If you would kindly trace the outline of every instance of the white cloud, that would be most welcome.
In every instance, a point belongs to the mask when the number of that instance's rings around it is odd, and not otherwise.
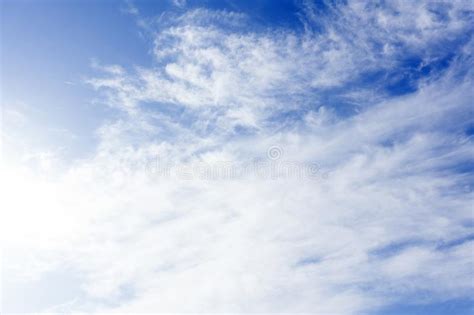
[[[137,7],[132,1],[133,0],[125,0],[121,9],[122,12],[134,16],[139,16],[140,13]]]
[[[154,53],[160,67],[147,69],[137,69],[136,74],[128,75],[123,72],[109,72],[110,76],[89,81],[98,88],[108,88],[114,91],[111,103],[131,111],[139,102],[154,102],[169,103],[194,109],[208,108],[205,114],[216,120],[218,126],[231,128],[237,125],[252,126],[259,125],[270,115],[283,110],[299,109],[302,105],[323,106],[314,91],[338,87],[361,80],[361,75],[371,71],[386,71],[396,69],[404,56],[419,55],[426,63],[440,57],[439,47],[453,38],[460,38],[469,27],[469,21],[462,13],[470,8],[460,2],[455,5],[409,5],[402,1],[391,6],[381,8],[356,2],[342,8],[338,7],[326,17],[318,16],[318,22],[310,6],[305,12],[311,23],[324,26],[324,32],[309,31],[302,35],[283,29],[270,30],[259,33],[237,31],[249,22],[244,15],[226,11],[192,10],[179,17],[173,16],[161,20],[162,30],[155,36]],[[373,86],[368,90],[358,90],[346,92],[346,96],[373,94]],[[390,23],[378,21],[385,15],[390,15]],[[411,25],[422,18],[426,20],[422,25]],[[448,16],[441,20],[440,14]]]
[[[432,49],[446,37],[466,29],[463,20],[436,21],[426,6],[396,2],[382,9],[350,2],[332,22],[324,21],[325,30],[321,34],[309,29],[303,36],[282,29],[259,33],[234,29],[245,17],[235,13],[197,10],[175,19],[155,37],[154,55],[159,66],[129,73],[119,66],[104,67],[104,77],[89,80],[98,90],[106,91],[107,101],[128,113],[121,120],[105,123],[98,131],[100,143],[94,156],[75,162],[65,173],[53,178],[37,177],[24,170],[19,175],[13,167],[4,173],[6,198],[2,200],[6,210],[2,232],[9,266],[16,265],[15,277],[35,278],[64,264],[79,273],[84,295],[61,307],[73,311],[161,312],[298,312],[352,314],[370,311],[424,289],[433,300],[471,295],[472,241],[441,250],[432,244],[460,240],[470,234],[472,218],[472,176],[450,170],[473,156],[472,140],[447,128],[455,123],[459,127],[470,123],[472,74],[459,75],[470,51],[465,51],[438,80],[426,80],[415,94],[389,99],[377,97],[353,116],[345,119],[320,102],[315,91],[344,86],[366,70],[395,66],[397,56],[407,49]],[[268,179],[263,177],[205,180],[160,175],[145,167],[156,156],[186,173],[195,162],[228,162],[241,167],[255,158],[266,159],[267,149],[276,145],[284,149],[280,162],[317,163],[327,176],[314,179]],[[269,118],[288,109],[298,109],[309,104],[315,105],[295,124],[278,130]],[[369,45],[388,33],[387,46],[401,41],[403,48],[388,46],[382,56]],[[384,256],[373,253],[410,240],[422,242]],[[466,3],[460,1],[446,7],[449,16],[459,16]],[[241,135],[233,129],[239,125],[253,128],[251,134]],[[304,13],[309,22],[318,14],[309,6]],[[223,18],[230,18],[233,23],[221,25]],[[373,29],[365,26],[376,19]],[[371,88],[363,88],[361,93],[370,93]]]
[[[182,7],[186,6],[186,2],[188,1],[185,0],[173,0],[173,4],[178,7],[182,8]]]

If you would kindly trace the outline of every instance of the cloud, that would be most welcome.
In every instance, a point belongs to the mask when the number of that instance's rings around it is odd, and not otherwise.
[[[471,29],[466,14],[472,9],[464,1],[450,4],[412,4],[397,1],[385,6],[365,5],[358,2],[329,7],[326,19],[307,1],[300,14],[306,30],[302,33],[283,29],[253,31],[245,26],[249,18],[239,13],[198,9],[161,21],[152,44],[156,66],[128,71],[118,65],[98,66],[103,72],[88,82],[104,95],[109,105],[125,113],[119,120],[105,122],[97,132],[100,142],[94,155],[74,162],[63,174],[41,178],[25,170],[4,172],[6,197],[2,202],[9,208],[2,231],[10,276],[33,279],[66,265],[76,274],[83,293],[58,308],[65,311],[106,312],[298,312],[352,314],[372,311],[392,303],[408,301],[422,291],[428,302],[470,297],[472,290],[472,194],[472,174],[459,168],[472,160],[473,146],[471,137],[463,132],[472,122],[471,38],[452,44],[455,54],[446,66],[412,79],[417,91],[395,96],[385,89],[388,80],[400,74],[402,55],[415,55],[419,61],[410,73],[447,55],[437,49],[451,38],[461,38]],[[170,176],[149,170],[150,162],[158,159],[183,174],[191,172],[196,163],[215,165],[223,161],[240,168],[259,160],[268,163],[267,150],[273,147],[281,148],[281,155],[271,165],[287,162],[318,166],[315,178],[273,178],[257,173],[253,177],[209,178]],[[350,99],[357,110],[348,115],[343,113],[337,98]],[[367,84],[363,77],[376,71],[383,74]],[[452,244],[440,249],[437,243]]]
[[[178,7],[182,8],[182,7],[186,6],[186,2],[188,1],[185,0],[173,0],[173,4]]]
[[[133,0],[125,0],[122,5],[121,10],[123,13],[128,14],[134,16],[139,16],[140,14],[140,13],[137,7],[132,1]]]
[[[405,77],[406,59],[413,63],[410,67],[418,67],[435,73],[435,60],[447,58],[448,51],[437,48],[448,43],[453,38],[451,47],[462,45],[465,32],[470,28],[469,19],[465,16],[468,9],[461,3],[457,6],[407,6],[401,2],[393,8],[362,7],[356,4],[334,8],[315,22],[316,17],[310,6],[304,12],[311,20],[306,25],[323,25],[324,31],[308,31],[302,35],[291,30],[279,29],[260,32],[242,31],[248,23],[244,15],[227,11],[191,10],[178,17],[172,16],[161,20],[162,28],[154,40],[154,54],[160,67],[148,69],[137,69],[136,74],[115,73],[89,81],[97,88],[107,88],[113,91],[111,103],[131,111],[141,102],[166,103],[193,109],[197,116],[204,106],[217,128],[231,129],[238,125],[256,128],[275,113],[323,105],[322,95],[332,94],[351,99],[361,94],[366,98],[368,93],[384,94],[384,86],[389,80],[396,86],[401,77]],[[397,23],[383,23],[385,15],[393,16]],[[420,20],[422,15],[426,21],[421,25],[411,25],[412,21]],[[406,84],[417,86],[419,80],[415,79]],[[440,13],[446,15],[445,19],[439,18]],[[203,120],[211,120],[206,117],[199,117]]]

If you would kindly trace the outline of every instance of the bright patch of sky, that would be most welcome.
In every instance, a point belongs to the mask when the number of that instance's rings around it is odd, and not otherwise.
[[[472,314],[474,286],[473,175],[474,168],[473,51],[473,1],[324,1],[294,0],[221,1],[205,0],[121,1],[6,1],[1,2],[2,195],[0,233],[2,244],[2,313],[35,312],[137,313],[188,312],[359,314]]]

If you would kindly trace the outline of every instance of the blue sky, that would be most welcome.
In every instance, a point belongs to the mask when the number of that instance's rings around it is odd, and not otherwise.
[[[148,63],[146,43],[140,38],[134,21],[120,11],[119,3],[107,1],[93,3],[77,1],[4,1],[2,5],[2,40],[4,48],[2,52],[2,83],[3,101],[13,108],[21,107],[33,117],[25,130],[21,130],[30,141],[29,146],[39,145],[52,147],[63,146],[74,155],[86,150],[94,140],[93,131],[107,115],[114,115],[102,107],[94,104],[94,96],[83,82],[85,78],[93,73],[92,60],[108,60],[129,65]],[[54,132],[55,129],[68,131],[78,137],[72,140],[66,136]]]
[[[188,0],[138,1],[4,1],[1,5],[2,191],[2,304],[5,313],[32,312],[192,312],[358,314],[473,314],[473,305],[473,140],[474,128],[472,66],[474,6],[471,1],[376,1],[372,2],[291,0],[225,1]]]

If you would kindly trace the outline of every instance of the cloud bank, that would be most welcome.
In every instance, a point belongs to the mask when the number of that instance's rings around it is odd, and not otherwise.
[[[470,1],[428,2],[325,3],[322,7],[303,0],[300,11],[301,30],[250,26],[250,17],[238,12],[195,9],[150,19],[133,12],[150,33],[153,67],[128,69],[119,65],[101,65],[97,77],[87,79],[107,104],[121,113],[120,118],[105,122],[96,134],[100,141],[95,153],[58,170],[34,170],[9,167],[3,202],[8,208],[2,228],[4,277],[8,283],[36,283],[59,272],[75,276],[55,288],[76,287],[74,297],[40,311],[61,312],[258,312],[361,314],[399,303],[426,303],[467,298],[473,294],[472,125],[472,9]],[[230,165],[243,170],[248,164],[269,166],[255,169],[250,176],[203,176],[199,166]],[[282,176],[284,162],[313,166],[310,177]],[[171,175],[156,167],[157,161],[172,168]],[[268,155],[269,148],[280,149],[275,159]],[[268,174],[275,165],[278,173]]]

